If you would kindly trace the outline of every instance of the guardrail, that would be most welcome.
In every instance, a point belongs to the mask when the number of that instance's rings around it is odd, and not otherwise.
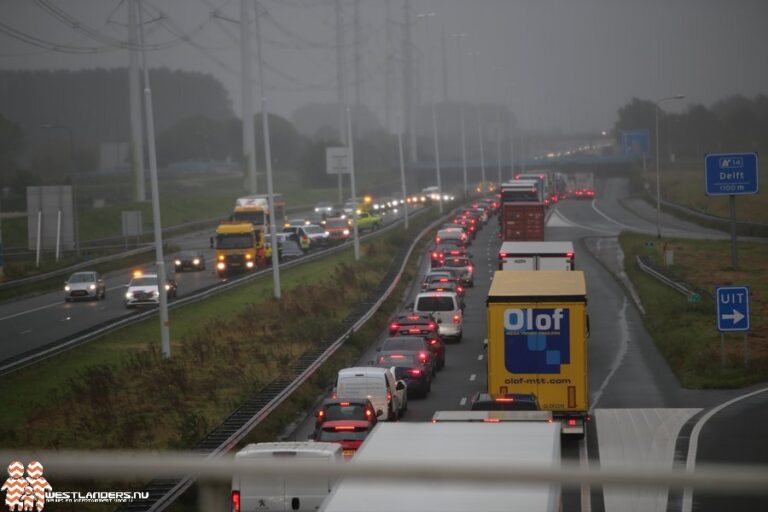
[[[651,265],[646,256],[638,255],[636,258],[639,268],[648,274],[664,284],[686,296],[690,302],[700,302],[702,293],[701,290],[694,290],[689,288],[690,285],[673,279],[660,272]]]
[[[56,355],[91,341],[95,338],[141,321],[158,314],[156,308],[139,312],[131,312],[119,317],[108,320],[89,329],[28,352],[4,360],[0,366],[0,376],[8,374]],[[173,309],[208,298],[249,282],[271,272],[271,268],[268,268],[221,283],[217,283],[170,302],[169,309]],[[284,262],[280,264],[280,269],[286,269],[345,250],[351,247],[350,243],[337,246],[308,254],[294,260]],[[366,240],[386,233],[403,223],[401,219],[374,232],[362,236],[360,240]],[[427,210],[423,209],[411,213],[415,216]]]

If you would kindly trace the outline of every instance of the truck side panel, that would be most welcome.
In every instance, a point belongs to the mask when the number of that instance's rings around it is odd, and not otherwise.
[[[556,412],[584,412],[588,410],[586,320],[586,304],[582,302],[498,302],[488,304],[487,314],[488,330],[488,392],[493,395],[509,393],[536,393],[542,409]]]

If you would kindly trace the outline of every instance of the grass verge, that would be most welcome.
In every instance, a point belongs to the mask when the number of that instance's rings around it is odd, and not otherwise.
[[[648,330],[672,369],[686,388],[736,388],[768,380],[768,272],[765,262],[766,245],[757,243],[739,243],[740,271],[730,268],[730,242],[703,240],[665,240],[661,245],[654,237],[622,233],[619,238],[625,257],[626,271],[638,292],[646,312],[645,319]],[[741,334],[726,334],[726,364],[721,367],[720,336],[716,328],[715,305],[712,296],[716,287],[724,285],[749,285],[751,289],[751,331],[749,335],[749,368],[744,367]],[[663,270],[666,274],[686,282],[704,291],[701,303],[691,303],[681,294],[664,285],[641,270],[636,261],[637,255],[648,255],[657,266],[662,267],[664,246],[674,251],[675,264]]]

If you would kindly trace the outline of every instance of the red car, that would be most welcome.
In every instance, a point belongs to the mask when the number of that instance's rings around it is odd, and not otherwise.
[[[594,198],[595,194],[594,190],[586,188],[580,188],[582,189],[578,189],[574,192],[573,197],[577,198],[582,198],[587,199]]]
[[[335,420],[324,422],[314,437],[314,440],[320,442],[329,442],[341,444],[343,455],[347,460],[352,457],[375,425],[371,422],[360,420]]]

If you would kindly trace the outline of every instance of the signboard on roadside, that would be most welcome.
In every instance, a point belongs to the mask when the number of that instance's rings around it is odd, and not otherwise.
[[[727,286],[716,288],[717,316],[717,327],[720,332],[749,331],[750,327],[749,304],[749,286]]]
[[[650,135],[649,130],[645,129],[625,131],[622,132],[623,147],[624,153],[626,155],[642,156],[648,155],[650,150]]]
[[[706,195],[712,196],[729,195],[741,195],[756,194],[758,190],[758,158],[756,153],[733,153],[729,154],[706,154],[705,159],[705,171]]]
[[[326,150],[326,174],[350,174],[349,158],[348,157],[349,153],[347,147],[328,147]]]

